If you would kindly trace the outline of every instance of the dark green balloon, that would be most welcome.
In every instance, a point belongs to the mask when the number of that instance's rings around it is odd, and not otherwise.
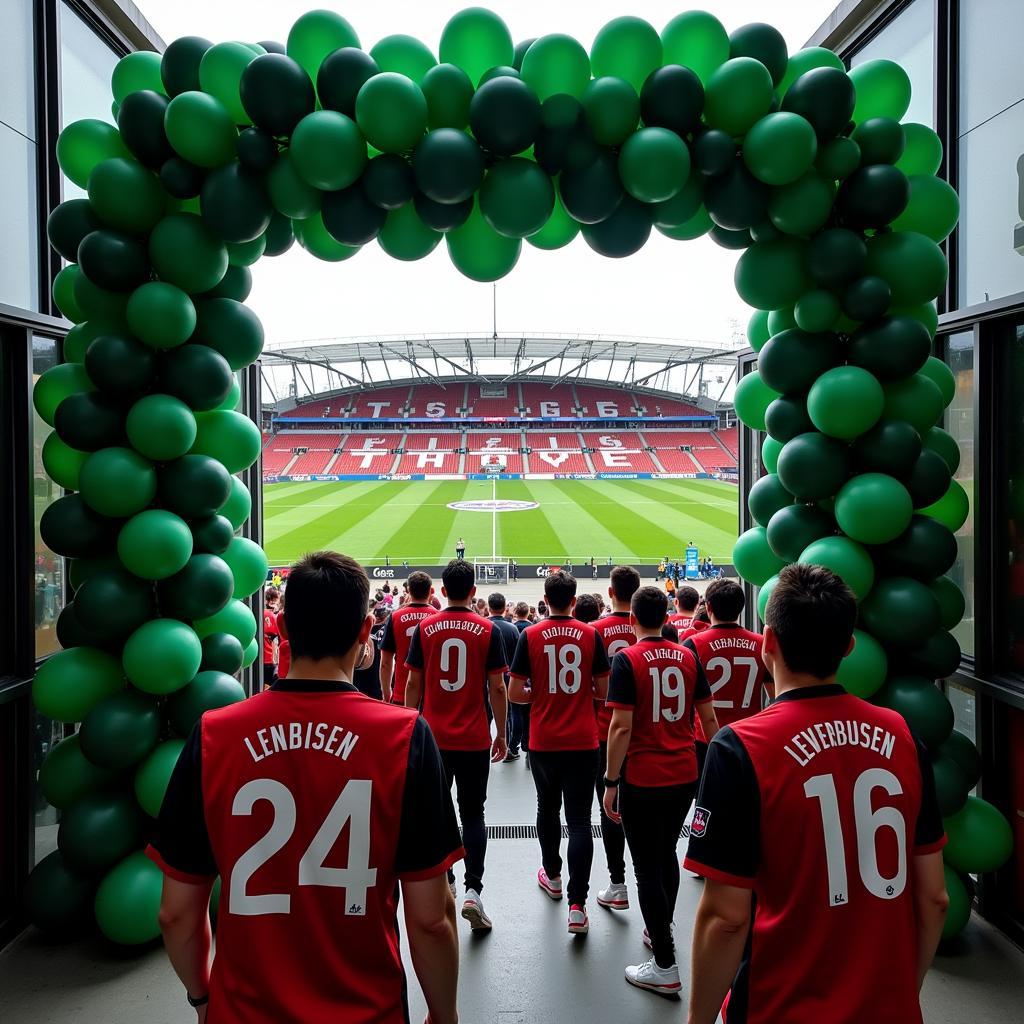
[[[819,141],[831,140],[846,128],[852,116],[856,97],[854,85],[845,71],[829,67],[813,68],[797,78],[790,86],[782,100],[782,110],[799,114],[812,124]]]
[[[466,222],[473,210],[474,200],[470,198],[458,203],[439,203],[418,192],[414,199],[414,212],[425,226],[433,232],[446,232],[457,228]],[[431,239],[424,235],[423,241],[427,245]]]
[[[641,115],[645,126],[665,127],[683,136],[698,130],[704,103],[704,88],[700,79],[692,69],[676,64],[670,64],[657,69],[648,76],[643,85],[640,96]]]
[[[885,164],[875,164],[861,168],[844,181],[838,193],[837,208],[845,223],[854,228],[882,228],[898,217],[906,207],[909,200],[910,190],[907,177],[895,167]]]
[[[158,358],[154,350],[129,336],[108,334],[96,338],[86,351],[84,363],[87,373],[101,392],[119,401],[132,401],[150,389],[156,378],[158,366]]]
[[[57,407],[54,419],[54,426],[61,439],[71,447],[81,451],[93,451],[122,444],[124,440],[124,412],[115,401],[102,393],[94,391],[70,395],[63,399]]]
[[[831,180],[843,180],[859,168],[860,158],[859,148],[853,140],[845,136],[841,136],[819,146],[818,154],[815,164],[820,173]]]
[[[99,767],[87,759],[81,750],[80,737],[74,734],[61,741],[49,750],[39,770],[38,783],[40,793],[49,804],[60,810],[66,809],[87,794],[107,786],[114,780],[115,773]]]
[[[705,176],[714,176],[725,173],[734,164],[737,154],[736,143],[728,133],[717,129],[711,129],[700,134],[695,138],[693,148],[693,167]]]
[[[662,202],[653,204],[653,218],[655,226],[662,228],[677,228],[687,223],[701,209],[703,197],[705,179],[699,175],[691,174],[683,188],[671,198]]]
[[[104,160],[93,169],[88,180],[89,199],[102,222],[113,228],[130,233],[144,234],[155,225],[164,212],[165,198],[157,178],[148,170],[132,159],[118,157]]]
[[[299,63],[286,55],[270,53],[259,56],[245,67],[239,85],[239,93],[242,105],[254,124],[275,136],[288,136],[297,123],[315,108],[316,97],[309,76]]]
[[[912,675],[898,675],[889,677],[884,686],[872,697],[875,703],[899,712],[911,728],[929,748],[936,748],[947,739],[953,727],[953,710],[943,693],[928,678]]]
[[[875,321],[884,316],[890,307],[892,296],[891,288],[885,280],[869,274],[854,281],[843,291],[841,298],[841,307],[844,314],[853,321]]]
[[[223,515],[216,514],[193,522],[191,526],[196,550],[213,554],[221,554],[228,548],[234,535],[234,528],[229,520]]]
[[[74,301],[85,319],[108,318],[125,318],[129,292],[115,291],[101,287],[89,278],[80,268],[76,268],[77,272],[73,282]]]
[[[622,145],[636,129],[640,116],[640,101],[633,87],[623,79],[606,76],[592,81],[584,93],[581,101],[586,112],[587,121],[597,143],[607,146]]]
[[[966,735],[954,729],[947,739],[938,749],[941,754],[954,760],[963,772],[967,781],[968,788],[971,788],[980,780],[982,768],[980,755],[975,745]]]
[[[593,161],[601,150],[594,138],[582,102],[565,95],[550,97],[542,106],[542,126],[534,145],[534,158],[553,177],[566,169],[580,170]]]
[[[82,646],[99,648],[115,654],[119,651],[120,644],[118,640],[105,639],[85,628],[79,621],[74,601],[69,601],[64,607],[58,616],[55,629],[58,642],[63,649]]]
[[[346,245],[359,246],[365,244],[375,238],[384,224],[387,214],[385,210],[371,202],[358,183],[350,188],[324,193],[322,208],[323,223],[329,234],[338,241]]]
[[[160,366],[160,380],[162,390],[184,402],[194,411],[204,411],[216,408],[229,395],[234,378],[231,368],[224,357],[216,350],[206,345],[186,344],[163,354]]]
[[[227,706],[245,699],[245,693],[241,685],[232,676],[220,671],[200,671],[188,685],[172,694],[167,703],[167,715],[171,726],[179,736],[187,737],[196,723],[205,711]]]
[[[279,155],[278,143],[269,132],[257,127],[251,127],[240,131],[237,144],[237,151],[240,164],[247,170],[265,174],[272,167],[277,160]]]
[[[813,431],[814,427],[807,412],[806,403],[803,398],[784,395],[770,403],[765,413],[765,426],[769,435],[779,441],[786,442],[799,434]]]
[[[583,237],[590,247],[601,255],[612,258],[620,258],[632,255],[640,250],[650,237],[652,226],[651,204],[645,203],[626,195],[608,218],[596,224],[584,224],[582,230]]]
[[[162,503],[169,509],[187,520],[203,518],[216,514],[229,499],[231,491],[231,475],[219,461],[206,455],[188,454],[164,466],[160,473],[158,492]]]
[[[51,937],[64,942],[83,931],[92,921],[92,906],[96,883],[93,879],[76,873],[69,869],[60,851],[55,850],[40,861],[32,870],[25,887],[24,903],[29,922]]]
[[[913,374],[923,366],[931,350],[931,339],[926,328],[919,321],[907,316],[892,316],[861,328],[852,336],[847,352],[848,362],[868,370],[883,381],[897,380]]]
[[[842,355],[838,337],[829,331],[813,334],[794,328],[774,335],[764,346],[759,354],[758,367],[765,384],[783,394],[800,394],[807,391],[819,376],[839,362]]]
[[[122,141],[137,159],[152,170],[159,171],[164,162],[173,156],[173,151],[168,141],[164,127],[165,112],[169,102],[167,97],[153,90],[139,90],[124,97],[117,112],[117,122]]]
[[[803,551],[816,540],[831,535],[834,531],[834,523],[831,516],[816,505],[786,503],[773,513],[767,524],[766,531],[768,543],[775,554],[789,562],[798,560]]]
[[[92,557],[105,554],[112,548],[114,522],[89,508],[79,494],[71,494],[58,499],[46,508],[40,520],[40,535],[44,544],[55,553],[70,558]]]
[[[239,302],[245,302],[252,290],[252,275],[248,267],[229,265],[224,277],[216,287],[204,294],[203,298],[229,298]],[[275,217],[281,216],[275,213]]]
[[[479,145],[464,132],[451,128],[443,128],[430,131],[420,142],[413,153],[412,168],[416,185],[427,197],[439,203],[462,203],[471,198],[483,181],[485,162]]]
[[[205,176],[205,171],[181,157],[173,156],[163,163],[159,170],[159,177],[162,185],[171,196],[182,200],[195,198],[199,195]]]
[[[898,663],[900,670],[934,679],[944,679],[958,670],[961,660],[961,648],[955,637],[948,631],[938,630],[929,637],[922,646],[899,656]]]
[[[212,41],[196,36],[187,36],[176,39],[167,46],[161,58],[160,70],[161,78],[168,95],[172,97],[187,91],[195,91],[201,88],[199,80],[199,66],[204,55],[213,45]]]
[[[143,819],[137,808],[134,797],[117,791],[103,791],[86,795],[65,811],[58,832],[58,847],[70,868],[84,874],[97,874],[110,868],[141,843],[143,836]]]
[[[232,675],[241,669],[243,661],[244,649],[239,640],[231,634],[225,633],[214,633],[202,639],[202,656],[201,671],[214,671],[225,674]]]
[[[188,212],[168,215],[153,230],[149,242],[149,254],[154,268],[161,279],[191,294],[205,292],[215,287],[223,278],[228,266],[228,254],[223,242],[200,217]]]
[[[76,592],[76,618],[84,628],[104,640],[124,639],[155,614],[156,607],[151,584],[120,569],[97,572],[88,578]]]
[[[778,85],[785,74],[788,62],[788,49],[784,38],[780,32],[772,26],[764,23],[751,23],[738,28],[729,35],[730,48],[729,53],[730,58],[743,57],[752,57],[765,65],[772,77],[773,84]]]
[[[718,245],[723,248],[734,250],[746,249],[753,242],[752,231],[746,228],[734,230],[721,227],[720,225],[714,224],[708,233],[708,237]]]
[[[835,496],[849,475],[849,450],[845,444],[818,433],[806,433],[797,436],[785,444],[779,457],[777,472],[783,486],[798,498],[808,501],[815,501]]]
[[[932,380],[920,373],[886,382],[884,387],[885,397],[885,413],[886,418],[906,420],[922,435],[936,423],[942,415],[943,407],[942,395],[937,386]]]
[[[610,217],[623,199],[625,193],[619,178],[615,156],[602,150],[593,161],[581,168],[567,168],[561,175],[558,182],[560,197],[565,208],[572,218],[582,224],[596,224]]]
[[[316,90],[323,109],[338,111],[354,119],[356,96],[365,82],[380,71],[376,61],[367,53],[355,47],[338,48],[326,56],[317,73]]]
[[[940,454],[924,447],[906,481],[906,486],[912,497],[915,508],[924,508],[939,500],[948,490],[951,479],[951,474],[947,464]]]
[[[72,591],[76,591],[90,578],[100,572],[111,571],[123,568],[116,551],[116,542],[115,545],[93,556],[75,556],[66,566]]]
[[[523,158],[511,158],[495,164],[488,173],[480,188],[479,202],[483,218],[500,234],[514,238],[524,238],[540,230],[551,216],[555,200],[554,188],[548,175],[533,161]]]
[[[523,40],[515,45],[513,64],[516,70],[521,71],[523,60],[530,47],[536,41],[536,37]]]
[[[927,583],[948,571],[956,560],[958,552],[955,536],[946,526],[927,516],[914,515],[909,526],[899,537],[878,549],[877,556],[880,565],[888,574],[912,577]]]
[[[188,622],[213,615],[222,609],[232,597],[234,582],[231,570],[223,559],[213,554],[201,553],[192,555],[185,567],[174,575],[159,582],[157,591],[161,615]]]
[[[947,817],[954,814],[964,806],[971,787],[963,770],[955,760],[942,752],[946,744],[944,743],[930,755],[937,799],[941,816]]]
[[[816,283],[827,288],[837,289],[861,276],[867,261],[867,248],[862,236],[848,229],[842,228],[827,228],[808,241],[806,253],[808,271]]]
[[[752,175],[740,158],[735,158],[728,170],[711,178],[706,184],[704,191],[704,204],[713,221],[720,226],[729,230],[749,229],[767,219],[769,188]]]
[[[211,171],[204,182],[200,195],[200,203],[203,220],[218,237],[229,243],[250,242],[263,234],[269,224],[273,210],[259,177],[236,162]]]
[[[923,644],[940,626],[940,609],[936,597],[926,585],[909,577],[888,577],[876,581],[874,588],[861,606],[861,619],[868,630],[887,647],[897,650],[911,650]]]
[[[895,164],[902,154],[906,144],[906,139],[903,127],[898,121],[887,117],[874,117],[861,122],[854,130],[851,137],[860,148],[862,166],[874,164]]]
[[[527,150],[537,137],[541,126],[541,105],[537,95],[529,85],[518,79],[502,77],[490,81],[477,90],[470,103],[470,125],[475,137],[483,148],[499,156],[510,156]]]
[[[197,302],[197,322],[193,341],[201,342],[219,352],[227,361],[232,370],[240,370],[256,359],[262,350],[264,338],[263,327],[255,313],[243,304],[226,298],[219,298]]]
[[[922,440],[924,447],[939,454],[945,462],[951,474],[956,472],[960,463],[960,452],[958,443],[951,435],[941,428],[932,426],[925,434]]]
[[[47,236],[51,246],[69,263],[77,262],[79,246],[85,237],[103,226],[87,198],[65,200],[53,209],[47,220]]]
[[[290,249],[295,241],[295,236],[290,219],[275,211],[264,237],[265,241],[264,255],[270,257],[282,255]],[[238,295],[220,296],[238,299]]]
[[[470,104],[474,94],[473,84],[464,70],[452,64],[441,63],[429,69],[420,84],[428,105],[428,127],[432,130],[443,128],[463,129],[468,125]]]
[[[160,706],[154,698],[132,690],[125,690],[101,701],[85,716],[79,733],[83,752],[90,761],[104,768],[122,770],[142,760],[156,745],[160,736],[161,717]]]
[[[907,422],[883,419],[870,430],[855,440],[852,449],[853,463],[860,472],[877,472],[886,473],[898,479],[905,479],[914,467],[921,450],[921,440],[916,430]]]
[[[740,297],[750,305],[759,309],[778,310],[792,305],[808,289],[809,279],[805,266],[805,242],[795,238],[785,238],[774,241],[758,242],[745,251],[738,261],[734,274],[734,281]]]
[[[792,504],[794,500],[793,494],[784,487],[777,474],[769,473],[756,481],[751,488],[747,499],[748,509],[757,524],[766,527],[777,511]]]
[[[380,154],[369,161],[361,179],[361,185],[367,197],[371,202],[385,210],[391,210],[399,208],[411,200],[415,191],[415,182],[413,172],[407,160],[396,154]]]

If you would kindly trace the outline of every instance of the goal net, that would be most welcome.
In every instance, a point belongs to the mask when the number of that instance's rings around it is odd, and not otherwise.
[[[475,580],[477,585],[507,585],[509,581],[509,559],[492,559],[474,558]]]

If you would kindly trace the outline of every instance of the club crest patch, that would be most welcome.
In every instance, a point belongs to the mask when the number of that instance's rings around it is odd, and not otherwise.
[[[700,838],[704,836],[707,830],[710,818],[710,812],[699,806],[695,808],[690,827],[690,837]]]

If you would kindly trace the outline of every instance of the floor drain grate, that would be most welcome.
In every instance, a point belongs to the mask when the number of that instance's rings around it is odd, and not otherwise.
[[[532,824],[517,824],[515,825],[492,825],[487,827],[487,835],[489,839],[498,840],[537,839],[537,827]],[[594,838],[601,838],[602,834],[601,824],[591,824],[591,831]],[[568,838],[568,828],[564,823],[561,827],[561,834],[563,838]]]

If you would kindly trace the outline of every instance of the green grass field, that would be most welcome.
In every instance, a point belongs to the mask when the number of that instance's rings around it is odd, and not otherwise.
[[[718,562],[729,562],[738,527],[737,487],[712,480],[544,481],[498,480],[497,498],[538,502],[538,509],[497,514],[497,554],[524,563],[557,562],[570,557],[575,564],[591,559],[635,562],[656,561],[667,554],[680,559],[689,540]],[[414,564],[439,564],[453,557],[457,538],[465,539],[467,558],[491,556],[492,513],[450,510],[449,502],[492,498],[491,481],[426,481],[306,482],[268,485],[264,492],[265,546],[272,565],[288,564],[306,551],[327,548],[342,551],[366,562],[407,560]]]

